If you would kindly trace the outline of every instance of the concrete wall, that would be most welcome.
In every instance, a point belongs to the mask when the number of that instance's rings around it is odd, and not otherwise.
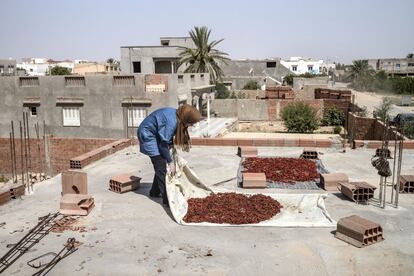
[[[389,128],[388,134],[385,133],[386,128],[383,122],[373,118],[366,118],[357,116],[351,113],[348,113],[348,130],[349,136],[355,140],[382,140],[386,134],[390,140],[395,139],[396,133],[397,133],[394,129]]]
[[[45,119],[50,134],[61,137],[106,138],[119,138],[128,137],[135,133],[135,128],[126,128],[126,111],[129,106],[136,105],[146,108],[148,113],[158,108],[167,106],[178,107],[178,99],[187,98],[187,103],[191,104],[192,96],[192,88],[209,85],[209,77],[207,73],[202,80],[199,74],[191,74],[195,77],[190,80],[190,74],[183,74],[179,81],[178,74],[163,75],[168,79],[168,90],[164,92],[145,92],[145,74],[133,74],[133,84],[129,86],[115,86],[115,78],[120,76],[84,76],[85,86],[73,87],[65,86],[65,76],[56,76],[38,77],[35,85],[26,87],[21,85],[21,77],[4,77],[0,78],[0,126],[0,137],[8,137],[10,129],[10,120],[22,120],[22,111],[28,111],[29,106],[37,105],[37,117],[29,117],[30,133],[35,134],[33,124],[38,121],[41,125]],[[62,108],[59,98],[63,98],[80,106],[80,127],[63,127],[63,119]]]

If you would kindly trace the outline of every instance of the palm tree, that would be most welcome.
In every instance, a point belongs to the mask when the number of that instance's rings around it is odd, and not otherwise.
[[[350,67],[350,73],[347,77],[351,80],[361,79],[363,77],[372,76],[374,72],[372,68],[371,70],[369,63],[368,65],[368,60],[354,60],[352,65]]]
[[[179,53],[180,59],[179,64],[187,66],[185,73],[210,73],[210,80],[214,83],[222,78],[223,72],[219,65],[219,61],[225,63],[229,60],[228,54],[213,48],[225,39],[216,40],[209,42],[209,38],[211,31],[207,27],[203,26],[201,27],[194,27],[194,29],[189,32],[189,34],[196,48],[179,47],[183,50]]]

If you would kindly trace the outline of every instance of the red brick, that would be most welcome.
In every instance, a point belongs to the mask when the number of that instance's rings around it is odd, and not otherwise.
[[[331,147],[332,146],[332,142],[328,139],[318,139],[314,140],[316,141],[316,147],[325,148]]]
[[[315,139],[310,139],[300,138],[299,141],[299,146],[302,147],[316,147],[316,143]]]
[[[94,200],[90,195],[74,194],[66,194],[62,196],[60,203],[60,213],[64,215],[88,215],[93,208],[94,206]]]
[[[298,147],[299,145],[299,139],[293,138],[288,138],[284,139],[284,146],[287,147]]]
[[[88,194],[88,189],[87,176],[86,172],[84,172],[80,170],[76,170],[72,169],[64,172],[62,172],[61,180],[62,186],[62,195],[69,194]]]
[[[264,173],[242,173],[243,181],[243,188],[266,188],[266,177]]]
[[[238,139],[237,140],[237,145],[240,146],[253,146],[253,139],[245,138],[240,138]]]
[[[240,146],[239,145],[237,154],[241,157],[257,157],[258,153],[258,151],[257,147],[247,146]]]

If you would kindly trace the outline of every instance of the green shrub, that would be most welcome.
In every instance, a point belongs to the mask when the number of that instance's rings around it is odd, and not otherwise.
[[[312,107],[308,105],[303,102],[296,102],[290,104],[283,109],[283,118],[285,125],[289,132],[304,133],[311,133],[318,128],[318,122],[316,116],[316,111]]]
[[[249,80],[251,81],[249,81],[244,85],[243,90],[255,90],[260,89],[260,85],[256,82],[258,81]]]
[[[410,124],[405,124],[404,129],[404,135],[410,139],[414,139],[414,123],[408,123]]]
[[[322,120],[322,124],[326,126],[339,126],[343,125],[345,120],[344,115],[342,111],[336,107],[332,107],[324,117]]]
[[[340,134],[342,130],[342,127],[338,125],[337,124],[334,128],[334,134]]]
[[[382,102],[378,107],[377,106],[373,112],[374,117],[376,118],[378,117],[381,121],[385,122],[385,121],[390,119],[389,117],[389,113],[392,108],[392,104],[391,99],[390,99],[386,97],[384,98],[383,98]]]
[[[225,99],[229,98],[230,94],[230,92],[226,86],[222,83],[216,83],[216,98],[219,99]]]

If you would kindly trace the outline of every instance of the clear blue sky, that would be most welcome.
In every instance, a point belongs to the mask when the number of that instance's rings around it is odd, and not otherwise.
[[[218,47],[228,53],[233,58],[253,58],[301,56],[306,57],[325,58],[348,63],[355,59],[385,57],[405,57],[407,53],[414,52],[414,0],[355,0],[271,1],[251,0],[189,1],[171,0],[135,1],[76,0],[64,1],[54,0],[44,1],[0,0],[0,58],[40,57],[99,60],[104,60],[109,57],[120,58],[120,45],[159,45],[159,36],[185,36],[193,26],[205,25],[211,28],[213,39],[226,38]]]

